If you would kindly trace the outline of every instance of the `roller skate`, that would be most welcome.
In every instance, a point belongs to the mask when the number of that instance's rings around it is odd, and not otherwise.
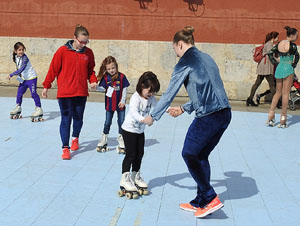
[[[102,136],[101,141],[100,139],[98,144],[97,145],[97,149],[96,147],[97,152],[105,152],[109,150],[109,148],[107,146],[107,140],[108,134],[102,134]]]
[[[119,154],[123,154],[127,153],[125,151],[125,147],[123,138],[121,134],[120,133],[117,139],[119,144],[117,147],[117,153]]]
[[[136,199],[139,197],[136,186],[134,184],[131,177],[130,172],[127,172],[123,173],[121,178],[120,185],[120,189],[118,192],[118,196],[120,197],[124,196],[128,199]]]
[[[287,116],[284,114],[282,114],[280,118],[280,125],[279,123],[278,128],[287,128],[288,127],[287,122]]]
[[[10,112],[10,119],[21,119],[22,117],[21,113],[22,109],[20,105],[17,104],[15,108]]]
[[[44,121],[43,116],[43,111],[41,107],[36,107],[35,110],[36,111],[32,113],[31,117],[31,121],[34,122],[39,122]]]
[[[269,111],[268,116],[268,120],[266,122],[267,125],[271,127],[273,127],[275,123],[275,112],[273,111]]]
[[[137,189],[138,193],[140,196],[143,195],[147,195],[149,194],[148,187],[147,183],[145,182],[141,176],[140,171],[137,172],[133,171],[131,175],[132,180],[134,183]]]

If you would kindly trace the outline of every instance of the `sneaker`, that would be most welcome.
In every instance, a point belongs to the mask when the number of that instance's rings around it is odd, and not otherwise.
[[[203,208],[199,208],[194,214],[195,217],[202,218],[218,210],[224,206],[224,204],[219,200],[218,196],[215,198],[208,204]]]
[[[196,212],[199,208],[193,206],[189,203],[181,203],[179,206],[180,208],[187,211]]]
[[[63,150],[62,159],[65,160],[70,160],[70,152],[69,148],[63,148],[62,152]]]
[[[73,138],[72,140],[72,144],[70,149],[72,150],[70,151],[75,151],[79,149],[78,138]]]

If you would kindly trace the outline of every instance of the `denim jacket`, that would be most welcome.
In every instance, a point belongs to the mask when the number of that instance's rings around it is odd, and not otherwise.
[[[168,87],[165,93],[161,97],[155,108],[152,111],[151,115],[154,120],[159,120],[163,114],[170,105],[182,85],[184,84],[189,96],[190,100],[182,106],[185,112],[190,114],[195,110],[195,117],[198,118],[208,115],[226,108],[231,108],[220,76],[218,67],[213,59],[207,54],[200,51],[194,46],[187,50],[176,65]]]

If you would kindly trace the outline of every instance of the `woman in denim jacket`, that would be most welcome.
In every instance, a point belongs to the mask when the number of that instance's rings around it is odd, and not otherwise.
[[[211,152],[218,143],[222,135],[230,123],[231,117],[231,108],[220,76],[218,67],[215,62],[209,55],[198,50],[194,45],[193,27],[185,27],[184,29],[176,33],[173,40],[173,47],[175,52],[180,59],[176,66],[172,75],[170,83],[166,91],[162,96],[151,114],[142,121],[150,126],[154,120],[159,120],[166,110],[175,117],[185,112],[190,114],[195,110],[195,118],[189,128],[184,143],[182,155],[191,175],[197,184],[197,195],[191,202],[180,204],[180,208],[186,210],[195,212],[195,217],[203,217],[219,209],[223,206],[214,190],[210,184],[210,167],[208,157]],[[178,107],[172,107],[167,110],[183,83],[191,100],[182,106]]]

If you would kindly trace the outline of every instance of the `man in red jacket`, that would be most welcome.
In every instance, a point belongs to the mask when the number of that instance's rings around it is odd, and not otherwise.
[[[79,136],[83,123],[83,116],[88,93],[88,87],[87,80],[89,80],[92,89],[96,89],[97,81],[94,70],[95,63],[94,59],[94,55],[91,49],[85,46],[88,44],[89,33],[86,28],[80,25],[77,25],[74,34],[74,39],[69,41],[63,46],[58,49],[54,55],[46,77],[43,83],[44,88],[42,92],[42,97],[47,98],[47,90],[51,88],[51,84],[57,77],[57,96],[61,114],[60,134],[62,142],[62,146],[63,150],[62,159],[66,160],[70,159],[70,149],[69,145],[70,133],[70,127],[73,118],[73,129],[71,150],[74,151],[78,150],[79,146],[78,141]]]

